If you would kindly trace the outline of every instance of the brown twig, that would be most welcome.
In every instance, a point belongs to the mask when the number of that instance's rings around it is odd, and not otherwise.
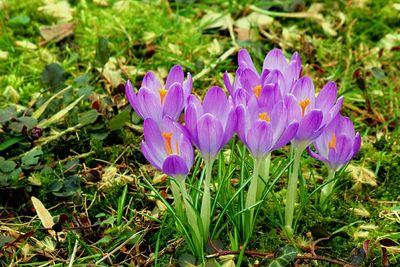
[[[356,267],[355,265],[339,260],[329,258],[320,256],[308,255],[297,255],[295,259],[300,260],[312,260],[323,261],[336,264],[341,266],[352,267]],[[245,249],[244,254],[251,257],[255,257],[269,259],[274,259],[276,258],[275,253],[265,252],[261,252],[250,250],[246,250]],[[217,257],[227,255],[237,255],[241,253],[241,251],[234,251],[222,250],[218,248],[210,241],[210,243],[212,247],[216,252],[215,254],[208,256],[211,257]]]

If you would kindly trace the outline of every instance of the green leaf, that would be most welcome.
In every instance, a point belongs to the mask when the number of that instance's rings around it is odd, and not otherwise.
[[[16,163],[14,161],[8,160],[1,160],[0,158],[0,170],[5,173],[8,173],[14,170],[16,166]]]
[[[110,51],[108,45],[108,39],[103,37],[100,37],[96,48],[96,54],[95,58],[97,62],[98,62],[103,66],[108,62],[110,55]]]
[[[37,125],[37,119],[33,117],[27,116],[23,116],[18,118],[19,122],[23,124],[23,125],[27,127],[28,130],[32,129],[33,127]]]
[[[376,67],[372,67],[371,70],[372,73],[375,78],[379,80],[382,80],[386,78],[385,72],[380,68]]]
[[[272,261],[271,262],[268,266],[271,267],[287,267],[291,266],[297,255],[297,253],[296,249],[290,246],[287,246],[279,248],[275,254],[276,259]]]
[[[79,116],[78,121],[79,123],[83,125],[90,124],[94,123],[97,119],[99,115],[99,113],[95,110],[91,110],[89,111],[84,113]]]
[[[53,64],[46,65],[46,66],[42,73],[41,79],[43,83],[44,84],[52,89],[55,89],[61,85],[62,85],[65,79],[64,75],[64,71],[60,65],[56,63],[51,63]]]
[[[1,248],[7,243],[11,242],[15,240],[15,238],[8,236],[0,235],[0,248]]]
[[[23,15],[18,15],[14,17],[12,17],[9,21],[10,25],[17,26],[19,26],[28,25],[30,22],[31,21],[29,16]]]
[[[12,138],[0,144],[0,151],[6,150],[8,148],[24,139],[23,137],[16,137]]]
[[[14,118],[17,118],[18,113],[17,112],[15,109],[15,107],[11,107],[1,110],[0,111],[0,123],[4,123],[9,121]]]
[[[120,129],[124,126],[125,122],[128,122],[130,118],[129,117],[129,110],[124,110],[114,117],[109,121],[108,126],[111,130],[116,130]]]
[[[55,94],[39,107],[32,115],[33,118],[39,119],[39,118],[43,113],[49,105],[52,100],[60,95],[64,93],[70,89],[70,87],[67,87],[62,90],[58,92]]]
[[[30,151],[21,159],[23,169],[24,168],[28,167],[31,165],[36,165],[38,162],[40,157],[43,153],[41,149],[33,149]]]

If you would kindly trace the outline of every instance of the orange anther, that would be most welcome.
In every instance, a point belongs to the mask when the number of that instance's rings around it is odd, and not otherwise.
[[[305,111],[307,107],[310,103],[310,99],[309,98],[305,98],[307,99],[300,101],[299,106],[300,104],[302,115],[302,117],[304,117]]]

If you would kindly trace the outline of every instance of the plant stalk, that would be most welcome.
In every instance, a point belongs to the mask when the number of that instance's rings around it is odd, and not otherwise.
[[[249,188],[247,193],[246,200],[245,208],[247,209],[252,206],[257,202],[257,196],[258,180],[260,169],[261,163],[264,161],[261,159],[254,159],[254,169]],[[253,221],[254,211],[254,207],[247,212],[243,213],[243,216],[246,216],[246,226],[247,226],[245,230],[246,232],[246,239],[250,239],[252,232],[252,228],[254,224]]]
[[[326,205],[328,200],[331,195],[335,185],[336,181],[334,181],[335,173],[335,171],[329,168],[328,177],[327,181],[328,183],[322,188],[320,198],[320,205],[324,210],[326,207]]]
[[[201,219],[203,226],[203,237],[205,242],[208,242],[209,232],[210,223],[210,219],[211,213],[210,215],[211,207],[210,185],[211,183],[211,175],[213,163],[215,161],[211,160],[206,160],[205,163],[205,172],[204,189],[201,208]]]
[[[260,199],[265,188],[267,183],[268,183],[270,176],[270,169],[271,157],[271,153],[270,153],[265,157],[267,158],[263,159],[260,167],[260,171],[259,175],[260,177],[258,185],[257,199]]]

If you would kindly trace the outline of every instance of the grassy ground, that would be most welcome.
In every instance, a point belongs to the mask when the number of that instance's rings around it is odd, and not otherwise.
[[[400,82],[398,74],[400,67],[400,5],[390,1],[328,1],[322,4],[313,4],[306,1],[159,1],[139,1],[71,0],[59,9],[42,1],[1,0],[0,5],[1,26],[0,43],[0,205],[0,262],[2,266],[66,265],[74,258],[74,266],[125,264],[130,265],[182,265],[182,255],[188,252],[165,209],[143,183],[143,177],[150,177],[160,191],[168,195],[164,177],[149,166],[140,151],[141,122],[128,105],[120,86],[129,78],[138,89],[145,71],[154,70],[162,77],[166,76],[170,67],[178,63],[195,77],[194,93],[201,96],[212,85],[223,85],[222,75],[225,70],[234,73],[238,48],[246,47],[260,67],[264,56],[273,47],[281,47],[287,56],[297,50],[303,61],[303,74],[310,75],[319,89],[328,80],[335,81],[345,102],[342,112],[353,120],[363,139],[362,149],[343,174],[337,194],[327,215],[308,203],[299,219],[296,238],[289,242],[279,231],[279,213],[272,198],[264,210],[265,219],[260,220],[251,248],[271,253],[284,244],[291,244],[308,253],[317,239],[334,234],[330,240],[317,243],[317,254],[351,262],[366,240],[370,240],[370,254],[362,264],[382,265],[386,259],[393,265],[400,263],[400,246],[393,241],[400,240],[400,166],[400,125]],[[44,229],[30,201],[32,195],[40,199],[56,220],[60,231],[58,241]],[[303,172],[309,193],[315,189],[327,172],[318,162],[305,157]],[[275,189],[277,201],[284,194],[285,182],[284,178]],[[229,240],[221,235],[220,240],[228,250]],[[62,28],[42,28],[63,23]],[[244,19],[255,18],[250,25]],[[246,261],[255,263],[249,256]]]

